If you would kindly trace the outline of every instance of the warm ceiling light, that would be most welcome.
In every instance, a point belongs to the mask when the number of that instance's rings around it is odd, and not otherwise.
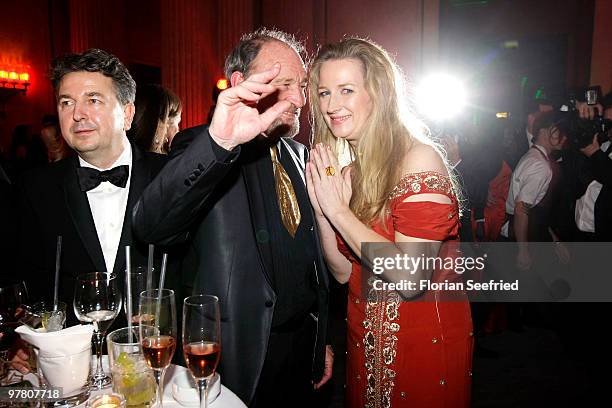
[[[30,84],[30,77],[29,72],[22,72],[18,67],[18,70],[14,68],[10,69],[6,69],[0,70],[0,88],[3,88],[1,98],[4,100],[9,97],[17,93],[21,93],[25,95]]]

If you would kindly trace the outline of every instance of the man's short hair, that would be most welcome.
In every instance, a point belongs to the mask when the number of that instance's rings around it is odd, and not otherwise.
[[[251,65],[259,53],[263,44],[274,41],[282,42],[292,49],[305,61],[305,47],[296,39],[294,35],[286,33],[282,31],[264,28],[260,29],[242,36],[238,44],[227,57],[225,61],[224,73],[226,78],[230,79],[233,72],[241,72],[245,77],[248,76]]]
[[[553,127],[559,130],[560,133],[566,135],[569,129],[570,122],[570,118],[568,112],[549,111],[547,112],[543,112],[537,113],[533,125],[533,136],[534,140],[537,138],[541,130],[551,128]]]
[[[113,85],[115,89],[117,99],[124,105],[135,102],[136,84],[126,67],[121,62],[117,57],[110,53],[100,49],[92,48],[80,54],[79,53],[69,54],[55,58],[52,63],[49,77],[57,94],[61,81],[65,75],[74,72],[86,71],[89,72],[98,72],[112,79]]]

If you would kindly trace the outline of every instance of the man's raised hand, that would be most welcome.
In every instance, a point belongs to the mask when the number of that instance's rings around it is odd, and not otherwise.
[[[276,63],[271,69],[251,75],[244,81],[220,93],[218,99],[209,130],[211,136],[216,143],[227,150],[231,150],[237,146],[253,139],[261,133],[266,131],[274,121],[277,118],[291,107],[291,101],[279,101],[262,113],[258,112],[257,105],[262,98],[276,91],[276,87],[269,83],[280,73],[280,64]]]

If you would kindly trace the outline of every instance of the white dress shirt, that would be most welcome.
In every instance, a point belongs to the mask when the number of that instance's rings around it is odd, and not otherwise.
[[[79,156],[79,162],[82,167],[87,167],[102,171],[107,170],[122,165],[129,165],[128,179],[125,188],[118,187],[107,181],[101,183],[100,185],[86,193],[106,265],[107,271],[112,273],[122,231],[129,191],[132,166],[132,148],[126,136],[123,140],[123,151],[116,161],[108,169],[101,169],[88,163]]]
[[[545,149],[535,143],[522,157],[513,172],[505,207],[508,214],[514,214],[515,207],[515,203],[519,201],[532,206],[536,206],[544,197],[548,189],[552,176],[552,170]],[[502,227],[501,235],[508,237],[508,221]]]
[[[575,216],[575,221],[577,226],[580,231],[593,233],[595,232],[594,207],[602,188],[602,184],[595,180],[593,180],[589,185],[584,195],[576,201]],[[606,142],[601,145],[600,149],[605,152],[610,145],[610,142]],[[612,159],[612,151],[609,155],[610,159]]]

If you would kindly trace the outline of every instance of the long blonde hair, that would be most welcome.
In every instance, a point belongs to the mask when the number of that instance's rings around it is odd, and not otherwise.
[[[353,193],[350,204],[350,208],[362,222],[371,223],[377,220],[384,222],[390,192],[402,176],[401,172],[405,155],[417,138],[407,128],[403,121],[400,100],[401,75],[398,68],[384,49],[371,41],[358,38],[348,38],[336,43],[327,45],[321,48],[311,65],[309,81],[309,90],[312,126],[312,143],[321,143],[329,145],[337,156],[340,152],[337,141],[327,126],[320,108],[318,90],[321,66],[326,62],[331,60],[352,59],[359,61],[363,70],[365,86],[372,102],[372,111],[362,131],[356,149],[350,148],[354,158],[352,174]]]

